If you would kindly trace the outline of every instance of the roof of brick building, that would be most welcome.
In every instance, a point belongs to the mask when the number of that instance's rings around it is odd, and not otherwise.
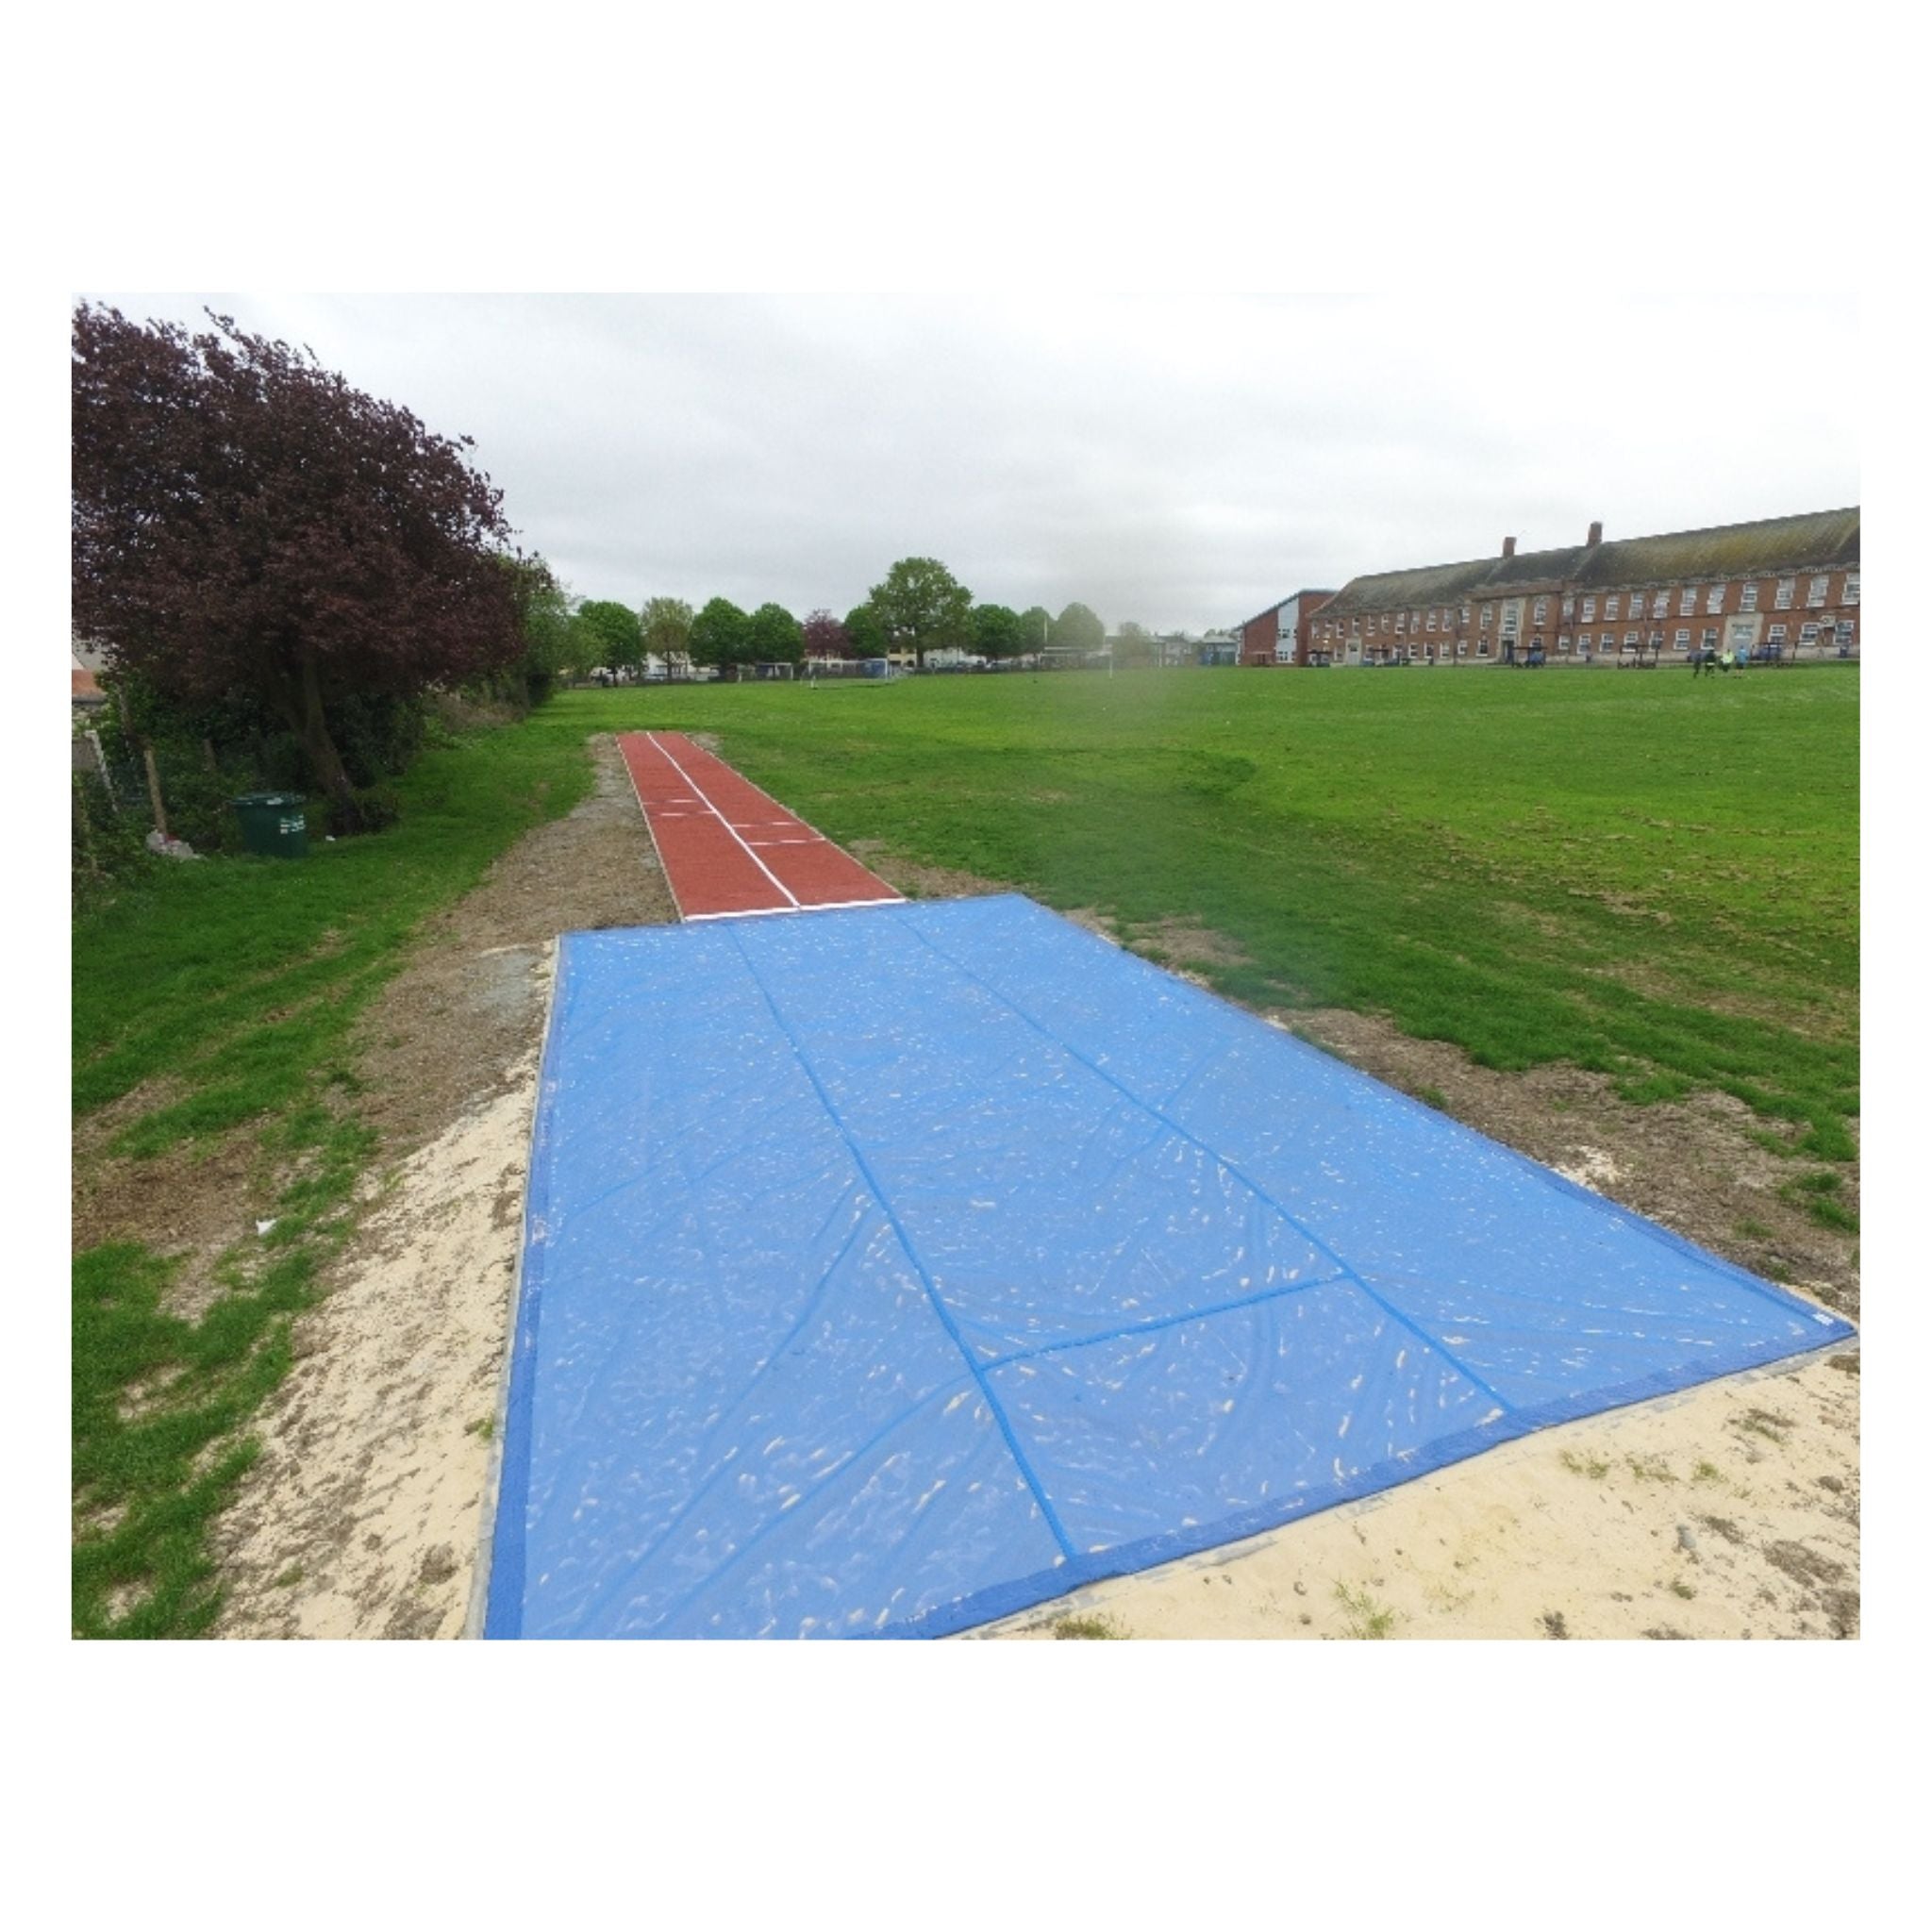
[[[1480,596],[1515,593],[1534,588],[1571,586],[1588,590],[1812,570],[1857,568],[1859,560],[1860,510],[1855,507],[1697,530],[1482,558],[1466,562],[1363,575],[1353,579],[1323,612],[1324,617],[1454,603]]]

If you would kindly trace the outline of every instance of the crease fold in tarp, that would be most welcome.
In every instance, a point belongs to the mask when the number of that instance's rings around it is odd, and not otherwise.
[[[1395,1484],[1533,1429],[1824,1346],[1852,1333],[1847,1324],[1016,895],[567,936],[539,1101],[485,1630],[500,1637],[938,1636]]]

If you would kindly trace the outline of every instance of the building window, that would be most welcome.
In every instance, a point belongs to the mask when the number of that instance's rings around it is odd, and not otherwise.
[[[1715,649],[1719,634],[1716,627],[1712,626],[1702,629],[1700,643],[1703,649]]]
[[[1647,641],[1648,648],[1655,654],[1660,649],[1662,641],[1662,633],[1653,629],[1648,635]]]
[[[1673,647],[1675,652],[1689,653],[1690,632],[1688,627],[1679,627],[1674,632]]]
[[[1844,618],[1840,621],[1839,639],[1841,645],[1848,645],[1854,641],[1856,630],[1856,619]]]
[[[1711,615],[1721,614],[1723,608],[1724,586],[1721,584],[1713,584],[1708,589],[1706,605],[1706,613]]]
[[[1680,594],[1678,615],[1685,616],[1694,613],[1696,603],[1696,591],[1694,588],[1685,588]]]
[[[1426,621],[1426,631],[1432,633],[1437,630],[1438,623],[1438,612],[1432,608],[1427,614]]]
[[[1539,598],[1534,601],[1532,615],[1532,625],[1541,625],[1547,622],[1548,598]]]
[[[1391,626],[1391,613],[1384,612],[1382,616],[1381,628],[1384,634],[1388,634]]]
[[[1574,615],[1574,597],[1571,594],[1565,594],[1560,601],[1560,619],[1566,623]]]
[[[1613,620],[1620,615],[1620,602],[1619,598],[1612,596],[1606,599],[1604,608],[1604,614],[1607,619]]]
[[[1570,655],[1572,648],[1572,640],[1569,633],[1560,633],[1558,637],[1557,649],[1559,655]]]
[[[1596,600],[1594,596],[1586,596],[1582,601],[1581,615],[1584,622],[1593,622],[1596,616]]]
[[[1652,617],[1659,619],[1668,615],[1668,591],[1659,591],[1654,594],[1652,608]]]
[[[1770,625],[1767,634],[1767,641],[1782,646],[1787,637],[1787,626],[1781,623]]]
[[[1490,655],[1490,644],[1488,639],[1484,638],[1478,641],[1477,651],[1478,655],[1486,657]]]
[[[1534,651],[1541,652],[1544,650],[1545,641],[1542,633],[1539,632],[1532,635],[1531,647]]]
[[[1806,623],[1800,627],[1799,640],[1800,645],[1804,647],[1815,647],[1818,640],[1819,626],[1816,623]]]
[[[1486,605],[1481,608],[1480,620],[1480,627],[1486,631],[1491,625],[1493,610],[1493,607]]]
[[[1456,644],[1456,654],[1459,658],[1467,656],[1468,648],[1466,640],[1458,638]]]
[[[1350,618],[1350,635],[1354,637],[1359,634],[1360,619],[1358,615]]]
[[[1841,602],[1848,606],[1854,606],[1859,603],[1859,592],[1860,577],[1855,574],[1845,576]]]
[[[1775,590],[1774,608],[1787,610],[1792,607],[1795,595],[1795,579],[1782,579],[1777,581]]]
[[[1624,633],[1623,641],[1624,649],[1633,651],[1637,649],[1639,642],[1639,632],[1631,630]]]
[[[1739,609],[1742,612],[1750,612],[1757,609],[1759,586],[1756,582],[1740,585]]]
[[[1407,627],[1407,612],[1397,614],[1394,626],[1395,634],[1399,637],[1406,635]]]

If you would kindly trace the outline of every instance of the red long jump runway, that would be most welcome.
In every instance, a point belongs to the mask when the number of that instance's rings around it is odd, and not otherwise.
[[[679,732],[619,733],[618,742],[681,917],[686,921],[897,901],[902,895],[724,762]]]

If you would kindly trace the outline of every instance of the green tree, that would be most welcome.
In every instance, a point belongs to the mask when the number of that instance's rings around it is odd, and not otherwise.
[[[643,652],[642,626],[638,613],[625,605],[607,600],[591,600],[579,605],[574,620],[576,635],[572,647],[588,668],[600,666],[618,673],[641,665]]]
[[[1126,621],[1120,625],[1114,642],[1117,661],[1122,665],[1150,665],[1158,661],[1158,644],[1150,632],[1139,623]]]
[[[868,599],[893,648],[921,654],[936,648],[966,645],[971,640],[972,595],[941,562],[931,558],[914,558],[895,561],[882,583],[873,588]]]
[[[641,621],[644,650],[666,660],[689,654],[693,613],[689,603],[674,597],[658,596],[647,599],[642,608]]]
[[[885,655],[889,647],[889,639],[884,625],[873,607],[868,603],[854,607],[843,621],[851,656],[860,659],[880,658]]]
[[[996,661],[1019,656],[1026,647],[1022,617],[1010,608],[995,604],[983,604],[974,607],[972,615],[974,649],[981,654]]]
[[[502,558],[502,566],[510,572],[514,585],[518,625],[525,643],[524,656],[504,674],[520,681],[525,702],[536,706],[548,697],[558,678],[578,671],[575,648],[579,637],[573,621],[570,596],[541,555],[525,558]]]
[[[694,662],[727,672],[750,659],[751,621],[745,612],[724,598],[713,598],[698,612],[690,628],[690,652]]]
[[[749,623],[752,660],[758,662],[782,662],[797,665],[804,658],[804,632],[799,621],[780,605],[767,602],[752,614]]]
[[[1106,642],[1105,627],[1100,618],[1085,605],[1076,602],[1069,604],[1053,623],[1051,642],[1058,647],[1086,651],[1099,651]]]
[[[1042,607],[1037,605],[1021,613],[1020,625],[1023,638],[1022,651],[1025,653],[1037,653],[1051,641],[1051,614]]]

